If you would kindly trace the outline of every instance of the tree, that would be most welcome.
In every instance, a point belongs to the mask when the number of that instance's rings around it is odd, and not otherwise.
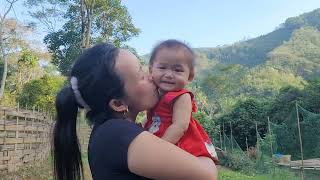
[[[7,74],[8,62],[6,49],[5,45],[6,41],[9,37],[5,37],[5,31],[4,33],[5,25],[6,21],[7,23],[7,17],[8,13],[12,10],[13,6],[13,4],[17,2],[19,0],[14,0],[10,1],[8,0],[9,5],[7,9],[4,10],[4,14],[0,13],[0,41],[1,59],[3,60],[4,64],[2,76],[1,82],[0,93],[0,101],[2,98],[4,93],[6,78],[7,78]]]
[[[43,78],[33,80],[25,84],[22,91],[21,92],[17,98],[17,101],[23,106],[34,107],[38,107],[47,111],[54,112],[55,108],[54,105],[55,97],[65,82],[64,78],[60,76],[50,76],[46,75],[42,77]]]
[[[13,91],[17,91],[16,86],[18,82],[18,74],[20,69],[26,69],[21,74],[25,73],[29,74],[33,74],[31,78],[35,78],[35,74],[39,72],[40,69],[38,63],[31,69],[27,69],[28,66],[21,65],[19,68],[18,61],[20,57],[23,53],[23,49],[30,51],[35,54],[43,56],[43,53],[37,50],[31,50],[29,47],[36,44],[31,43],[28,38],[31,33],[34,32],[34,26],[20,22],[15,19],[11,18],[7,18],[4,23],[3,30],[3,35],[4,39],[3,44],[3,48],[5,52],[5,59],[7,60],[1,62],[2,67],[0,73],[6,77],[1,81],[4,85],[2,86],[4,91],[1,97],[1,103],[6,105],[10,105],[14,104],[14,100],[10,97],[13,96],[17,93],[11,94]],[[20,82],[25,83],[22,79]],[[20,76],[24,78],[26,76]]]
[[[14,89],[18,90],[22,90],[21,89],[25,83],[29,82],[31,79],[42,76],[42,75],[41,71],[39,76],[36,74],[40,71],[36,71],[36,69],[39,69],[39,65],[38,63],[39,59],[38,58],[31,50],[25,48],[21,51],[21,55],[19,57],[17,64],[18,69],[17,69],[16,88]]]
[[[56,4],[64,5],[66,11],[63,15],[65,22],[61,29],[57,31],[49,33],[44,40],[53,56],[53,62],[64,75],[68,74],[68,72],[73,62],[83,49],[90,47],[91,44],[99,42],[110,42],[119,47],[123,45],[123,43],[127,41],[131,38],[138,35],[139,31],[133,24],[130,16],[125,6],[121,5],[121,0],[75,0],[71,1],[53,0]],[[29,5],[32,4],[40,5],[37,0],[29,0]],[[44,2],[50,2],[49,0]],[[41,3],[45,1],[40,1]]]
[[[267,125],[266,121],[267,121],[265,114],[265,110],[264,103],[260,102],[255,99],[250,99],[238,102],[232,110],[232,111],[225,115],[220,117],[219,120],[221,124],[224,123],[225,125],[225,133],[230,135],[230,131],[229,124],[231,121],[232,125],[232,129],[233,135],[235,139],[243,150],[246,148],[246,137],[248,138],[248,142],[249,146],[254,146],[256,142],[256,133],[255,124],[257,121],[258,127],[258,131],[262,136],[267,130]]]

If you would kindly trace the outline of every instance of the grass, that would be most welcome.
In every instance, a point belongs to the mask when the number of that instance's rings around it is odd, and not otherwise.
[[[274,173],[274,174],[251,175],[247,175],[240,172],[232,171],[223,167],[219,169],[219,180],[298,180],[299,178],[292,173],[286,170],[276,169]]]
[[[0,180],[53,180],[52,165],[52,158],[48,157],[48,159],[40,163],[35,163],[27,165],[21,168],[17,172],[5,174],[0,172]],[[297,180],[300,178],[289,172],[290,171],[280,169],[276,169],[274,174],[252,175],[247,175],[241,172],[233,171],[222,166],[219,170],[219,180]],[[92,180],[88,162],[87,153],[82,153],[82,157],[84,169],[84,180]]]

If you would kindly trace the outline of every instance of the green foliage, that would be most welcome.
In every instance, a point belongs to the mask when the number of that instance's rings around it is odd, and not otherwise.
[[[244,91],[248,94],[252,94],[252,95],[256,94],[258,96],[264,96],[269,95],[273,96],[278,93],[281,88],[289,85],[295,87],[302,89],[304,86],[305,82],[303,78],[299,76],[295,76],[294,74],[282,70],[267,66],[260,66],[262,67],[257,67],[250,70],[248,72],[243,79],[241,79],[242,83],[244,86],[246,90]]]
[[[219,110],[223,112],[228,112],[232,106],[236,103],[237,100],[246,98],[238,95],[242,90],[241,82],[241,78],[243,77],[245,70],[241,65],[232,65],[216,64],[207,76],[200,80],[200,86],[203,91],[208,98],[209,101],[214,102]]]
[[[92,21],[90,39],[90,44],[101,42],[109,42],[114,43],[117,47],[123,46],[123,43],[129,40],[133,37],[139,35],[139,29],[134,26],[130,15],[125,6],[121,5],[121,1],[117,0],[96,0],[92,9]],[[49,51],[53,54],[53,59],[52,63],[57,66],[60,72],[65,75],[67,74],[76,58],[81,52],[82,47],[81,40],[82,26],[79,0],[74,2],[69,2],[66,6],[67,10],[63,17],[66,21],[61,30],[49,33],[45,38],[44,41],[48,46]]]
[[[306,26],[301,28],[294,31],[290,40],[284,43],[269,53],[268,58],[267,64],[274,67],[278,69],[282,69],[289,72],[305,77],[311,77],[320,74],[319,70],[320,68],[320,34],[319,30],[310,26]]]
[[[58,92],[64,84],[65,82],[64,78],[57,76],[53,76],[51,77],[47,76],[42,77],[42,78],[34,80],[31,81],[24,86],[22,91],[17,98],[17,100],[23,108],[24,106],[33,107],[37,107],[44,110],[52,112],[56,111],[55,110],[54,101],[55,103],[55,97]]]
[[[23,49],[20,56],[18,60],[18,65],[21,69],[21,67],[28,68],[32,68],[36,66],[38,62],[38,57],[31,51],[27,49]]]
[[[292,113],[292,109],[295,105],[295,101],[296,102],[305,108],[315,113],[320,113],[320,79],[318,78],[319,79],[315,79],[307,81],[305,86],[304,89],[299,89],[295,87],[289,86],[282,88],[279,93],[274,100],[270,101],[267,110],[267,114],[274,123],[279,124],[280,124],[285,121],[289,121],[289,117],[288,115]]]
[[[52,63],[56,66],[57,66],[59,71],[63,74],[67,74],[69,71],[73,62],[74,62],[76,58],[81,52],[81,46],[80,31],[79,27],[75,27],[73,23],[77,23],[72,21],[65,24],[62,29],[56,32],[53,32],[47,35],[44,39],[44,41],[47,45],[49,50],[53,55]]]
[[[258,131],[264,134],[267,130],[266,128],[266,124],[267,119],[264,115],[265,104],[255,99],[249,99],[247,100],[238,102],[234,107],[232,111],[224,115],[219,118],[219,122],[225,124],[225,133],[230,135],[230,129],[229,122],[233,123],[232,124],[232,132],[235,139],[238,143],[242,149],[246,149],[246,136],[248,139],[248,146],[255,146],[256,142],[256,132],[255,123],[258,122]]]
[[[309,25],[317,27],[319,30],[320,28],[320,8],[316,9],[311,12],[302,14],[302,15],[295,17],[289,18],[285,21],[284,26],[288,27],[289,28],[299,28],[305,25]]]
[[[254,166],[255,166],[254,162],[249,160],[243,153],[228,153],[223,156],[219,158],[221,165],[222,165],[236,171],[240,171],[248,175],[252,175],[256,173],[255,170]]]
[[[299,89],[292,87],[287,87],[280,90],[280,93],[274,101],[269,102],[267,110],[267,115],[274,124],[273,126],[273,130],[276,135],[277,142],[278,146],[278,152],[290,154],[292,155],[293,159],[300,159],[300,145],[298,136],[297,121],[295,105],[296,102],[303,107],[309,111],[301,109],[299,110],[300,114],[302,138],[303,138],[305,151],[304,153],[305,157],[316,157],[319,155],[319,151],[314,147],[318,147],[317,143],[319,138],[318,136],[319,120],[319,115],[314,115],[308,111],[320,114],[320,83],[319,79],[308,80],[304,89]]]
[[[219,126],[217,124],[216,120],[213,119],[209,117],[206,113],[202,111],[199,111],[195,113],[194,112],[193,116],[202,126],[211,138],[211,140],[212,138],[214,143],[215,142],[216,144],[218,139],[214,139],[214,138],[219,137]]]

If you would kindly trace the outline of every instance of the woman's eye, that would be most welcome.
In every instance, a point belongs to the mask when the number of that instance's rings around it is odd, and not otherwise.
[[[181,69],[175,69],[176,72],[185,72]]]
[[[165,69],[165,67],[161,66],[157,68],[161,69]]]

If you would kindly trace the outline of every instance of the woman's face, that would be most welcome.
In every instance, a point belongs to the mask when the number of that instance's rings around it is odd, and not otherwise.
[[[129,107],[129,111],[132,113],[138,113],[138,112],[152,108],[158,101],[158,94],[155,86],[152,81],[150,77],[148,77],[147,73],[142,70],[142,67],[137,57],[130,52],[121,48],[116,59],[115,68],[116,70],[124,81],[126,96],[124,98]]]

